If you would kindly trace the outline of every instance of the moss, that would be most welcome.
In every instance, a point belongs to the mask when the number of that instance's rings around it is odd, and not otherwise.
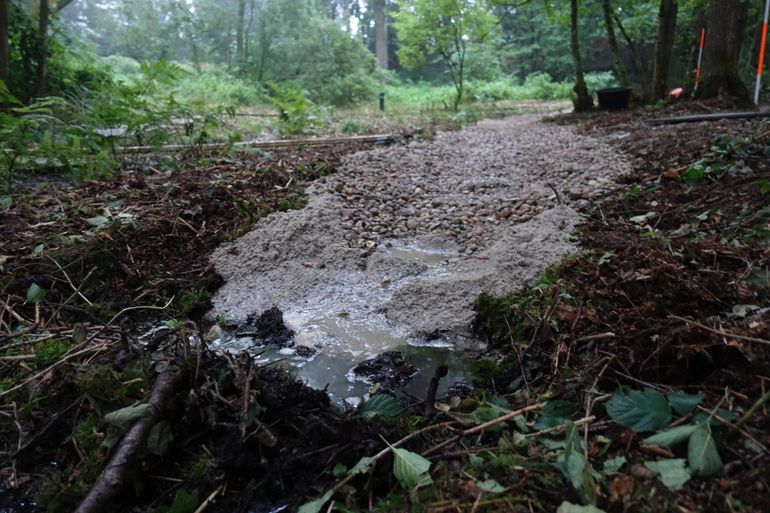
[[[54,339],[37,344],[35,348],[35,361],[38,366],[46,366],[53,363],[66,353],[70,346],[67,341],[59,339]]]
[[[35,494],[35,500],[49,513],[68,513],[74,510],[100,474],[103,464],[103,458],[95,458],[90,459],[80,468],[71,473],[57,473],[49,477],[40,487]],[[70,479],[73,474],[77,476],[71,483]]]
[[[182,291],[177,302],[177,308],[179,312],[185,315],[189,315],[197,310],[206,308],[211,296],[211,295],[205,288],[194,288]]]
[[[76,383],[82,392],[100,400],[111,402],[115,402],[126,396],[127,390],[109,366],[105,365],[99,365],[87,368],[78,374],[76,378]]]

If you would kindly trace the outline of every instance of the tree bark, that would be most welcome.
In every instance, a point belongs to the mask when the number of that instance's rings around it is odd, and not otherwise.
[[[701,84],[697,93],[699,98],[709,98],[724,94],[748,101],[749,93],[738,72],[738,61],[743,33],[748,12],[748,3],[742,0],[711,0],[708,11]]]
[[[246,0],[239,0],[238,3],[236,37],[236,56],[239,65],[242,65],[244,60],[244,42],[245,20],[245,14]]]
[[[625,29],[620,19],[615,12],[613,14],[613,18],[632,53],[634,62],[634,66],[639,80],[641,91],[641,96],[646,99],[649,95],[649,83],[647,69],[642,58],[641,52],[638,46],[629,35]]]
[[[613,64],[617,78],[622,86],[627,87],[631,86],[627,70],[622,57],[616,37],[613,23],[612,14],[611,0],[601,0],[609,47],[611,51],[613,60]]]
[[[50,11],[49,0],[40,0],[38,17],[38,56],[36,74],[35,97],[41,97],[45,95],[47,83],[49,46],[48,43],[48,32],[50,16]]]
[[[389,69],[387,22],[385,12],[385,0],[373,0],[372,4],[375,29],[375,51],[379,65],[383,69]]]
[[[9,5],[10,0],[0,0],[0,81],[4,82],[9,87],[8,81],[10,72],[9,71]]]
[[[578,0],[571,0],[571,49],[575,66],[575,84],[573,88],[575,94],[573,98],[574,112],[580,112],[590,110],[593,106],[593,99],[588,90],[585,80],[579,44],[578,19]]]
[[[659,16],[657,37],[654,50],[653,75],[649,100],[654,101],[665,97],[668,90],[668,77],[674,40],[678,9],[678,5],[676,0],[661,0],[659,11]]]

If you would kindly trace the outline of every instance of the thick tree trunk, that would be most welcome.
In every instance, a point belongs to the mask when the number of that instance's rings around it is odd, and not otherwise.
[[[675,31],[678,11],[678,5],[676,0],[661,0],[659,12],[658,29],[654,52],[653,71],[653,75],[649,100],[654,101],[665,97],[668,90],[668,82],[669,70],[674,42]]]
[[[609,46],[612,54],[614,70],[617,78],[622,86],[626,87],[630,87],[630,81],[628,75],[619,47],[616,37],[613,23],[611,1],[609,0],[601,0]]]
[[[8,87],[9,71],[9,5],[10,0],[0,0],[0,81],[3,81]]]
[[[734,96],[744,100],[748,100],[748,91],[738,72],[738,61],[743,33],[748,11],[748,3],[742,0],[711,0],[708,12],[706,31],[707,35],[704,50],[702,77],[701,84],[697,93],[699,98],[708,98],[723,94]]]
[[[593,106],[593,99],[588,91],[585,79],[579,45],[578,18],[578,0],[571,0],[571,49],[575,66],[575,84],[573,89],[575,94],[573,98],[573,104],[575,112],[580,112],[590,110]]]
[[[47,83],[49,46],[48,43],[48,34],[50,15],[49,0],[40,0],[38,32],[38,57],[36,73],[35,97],[41,97],[45,95]]]
[[[238,5],[236,35],[236,57],[239,65],[243,64],[245,52],[244,40],[245,24],[245,14],[246,0],[239,0]]]
[[[388,39],[385,9],[385,0],[373,0],[372,4],[375,29],[375,51],[379,65],[383,69],[389,69],[388,46]]]

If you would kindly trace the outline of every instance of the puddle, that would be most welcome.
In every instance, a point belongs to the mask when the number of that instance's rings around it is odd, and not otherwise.
[[[312,296],[292,305],[282,305],[285,324],[295,331],[295,347],[281,349],[254,346],[255,340],[249,337],[236,337],[234,333],[225,333],[212,344],[234,352],[250,350],[260,365],[284,365],[310,387],[327,391],[333,401],[342,404],[355,405],[369,390],[372,384],[357,378],[351,371],[359,363],[387,351],[401,351],[406,360],[417,368],[418,372],[402,390],[419,398],[424,397],[435,368],[447,364],[450,373],[440,382],[439,395],[457,382],[467,382],[471,380],[462,351],[454,350],[455,341],[444,338],[414,336],[407,327],[391,322],[380,309],[389,300],[394,289],[416,279],[427,279],[442,275],[445,264],[458,256],[454,251],[420,247],[413,243],[391,242],[376,251],[378,257],[422,264],[416,274],[399,277],[393,285],[388,281],[373,282],[355,273],[331,287],[312,291]],[[304,357],[297,354],[297,348],[303,346],[317,350],[312,357]]]

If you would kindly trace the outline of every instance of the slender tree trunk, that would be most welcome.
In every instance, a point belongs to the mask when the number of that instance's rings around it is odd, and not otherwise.
[[[573,88],[575,94],[573,98],[573,104],[575,112],[581,112],[593,108],[593,99],[588,90],[585,80],[583,67],[579,44],[578,19],[578,0],[571,0],[571,49],[575,66],[575,84]]]
[[[375,29],[375,51],[379,65],[383,69],[389,69],[387,24],[385,12],[385,0],[373,0],[372,4]]]
[[[615,12],[613,14],[613,18],[621,33],[632,53],[634,62],[634,65],[640,85],[642,97],[647,98],[650,92],[649,87],[647,67],[646,67],[642,58],[641,52],[638,46],[631,38],[625,29],[620,19]]]
[[[723,94],[737,97],[743,100],[748,100],[749,93],[738,72],[738,59],[740,51],[742,35],[744,30],[748,11],[748,3],[741,0],[711,0],[709,7],[706,27],[707,35],[704,52],[701,86],[696,94],[701,98],[708,98]]]
[[[8,86],[10,72],[9,71],[9,4],[10,0],[0,0],[0,80]]]
[[[35,96],[40,97],[45,95],[47,83],[49,46],[48,43],[48,34],[50,15],[49,0],[40,0],[38,32],[38,57],[36,73],[36,77]]]
[[[239,0],[238,2],[236,36],[236,57],[238,65],[242,65],[244,60],[244,41],[245,19],[245,14],[246,0]]]
[[[649,100],[654,101],[665,97],[668,89],[668,78],[674,39],[678,10],[678,6],[676,0],[661,0],[659,12],[659,17],[657,37],[654,50],[653,75]]]
[[[631,86],[627,70],[624,63],[616,37],[613,23],[612,14],[611,0],[601,0],[604,17],[604,20],[608,39],[608,43],[612,54],[613,64],[617,78],[622,86],[627,87]]]

